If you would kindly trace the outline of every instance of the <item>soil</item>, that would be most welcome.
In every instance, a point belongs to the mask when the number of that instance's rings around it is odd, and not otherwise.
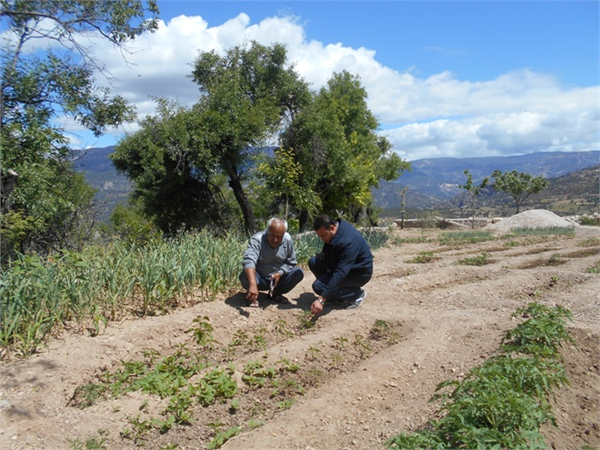
[[[496,353],[506,332],[519,323],[510,315],[533,300],[547,306],[562,305],[575,315],[568,328],[577,345],[564,344],[562,353],[570,384],[556,390],[552,404],[558,427],[546,424],[542,431],[549,449],[600,448],[599,296],[600,288],[598,273],[598,227],[576,227],[574,237],[525,237],[500,239],[454,246],[441,245],[435,237],[443,231],[413,229],[395,230],[390,245],[375,252],[375,276],[366,287],[367,297],[360,309],[348,310],[329,305],[322,316],[309,322],[307,313],[313,300],[311,272],[288,296],[290,305],[274,304],[261,295],[260,309],[246,308],[242,291],[164,315],[112,323],[97,336],[65,332],[49,343],[44,351],[25,360],[2,362],[0,388],[0,445],[1,449],[136,448],[205,449],[218,433],[237,425],[242,429],[221,447],[227,449],[382,449],[390,437],[422,427],[439,410],[439,404],[429,401],[440,381],[461,379],[468,371]],[[83,409],[76,388],[97,381],[104,371],[116,371],[124,361],[144,360],[144,350],[152,349],[164,356],[184,346],[196,352],[206,351],[212,361],[225,367],[232,360],[239,388],[237,408],[231,408],[231,400],[205,407],[193,404],[191,425],[175,425],[163,435],[154,429],[136,434],[143,424],[160,417],[169,400],[135,391],[108,398]],[[242,380],[242,370],[251,361],[277,370],[262,389]],[[212,350],[201,349],[189,330],[199,325],[197,319],[212,326]],[[460,265],[456,261],[488,252],[488,264],[481,266]],[[435,255],[426,264],[409,262],[426,251]]]

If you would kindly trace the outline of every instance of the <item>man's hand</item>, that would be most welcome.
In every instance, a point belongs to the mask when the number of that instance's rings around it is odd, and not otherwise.
[[[259,295],[259,291],[257,285],[255,284],[249,287],[246,295],[246,299],[252,302],[257,300]]]
[[[276,288],[282,276],[280,272],[276,272],[270,276],[273,281],[273,286]]]
[[[314,301],[311,306],[311,314],[315,316],[320,315],[323,311],[323,305],[319,300],[323,299],[321,298],[323,297],[319,297]]]

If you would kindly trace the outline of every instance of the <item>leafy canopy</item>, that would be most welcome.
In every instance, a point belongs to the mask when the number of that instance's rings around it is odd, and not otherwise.
[[[547,188],[549,183],[545,177],[541,176],[535,177],[531,174],[520,172],[514,170],[503,173],[497,169],[491,174],[495,181],[494,186],[495,190],[510,194],[513,198],[517,206],[516,213],[518,214],[521,206],[530,195],[538,193]]]
[[[135,111],[119,96],[111,97],[108,89],[98,87],[93,77],[94,69],[101,69],[84,43],[89,38],[105,39],[122,48],[126,42],[146,31],[154,31],[157,27],[158,9],[154,0],[144,3],[138,0],[113,2],[101,2],[88,0],[22,1],[0,0],[0,17],[4,31],[0,57],[1,65],[0,134],[2,177],[12,182],[2,184],[2,233],[16,238],[3,244],[3,258],[15,251],[43,251],[69,244],[70,238],[66,234],[73,227],[66,222],[85,219],[91,224],[94,219],[82,213],[90,210],[93,196],[89,195],[89,187],[75,175],[70,159],[69,140],[64,128],[56,123],[57,117],[65,117],[75,121],[98,136],[107,128],[135,119]],[[19,223],[18,233],[12,233],[10,227]],[[4,220],[9,212],[11,220]],[[144,19],[147,12],[151,18]]]
[[[410,165],[391,151],[391,145],[387,139],[377,134],[378,122],[368,108],[366,91],[362,86],[358,77],[345,71],[333,75],[326,86],[313,96],[311,103],[298,114],[283,137],[284,146],[292,148],[296,159],[303,169],[299,182],[305,192],[311,192],[318,198],[324,212],[334,215],[343,215],[356,222],[360,214],[372,205],[371,189],[378,186],[379,179],[394,180],[403,170],[409,170]]]

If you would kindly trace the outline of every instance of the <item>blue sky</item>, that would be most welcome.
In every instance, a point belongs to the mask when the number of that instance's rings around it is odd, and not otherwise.
[[[149,96],[169,97],[189,106],[197,99],[197,89],[188,78],[193,60],[200,51],[222,51],[253,39],[265,44],[280,42],[287,46],[289,59],[314,89],[320,88],[335,71],[347,70],[360,76],[369,96],[369,107],[381,123],[382,132],[392,142],[394,151],[407,160],[436,157],[504,156],[542,151],[577,151],[598,149],[600,112],[599,1],[499,1],[421,2],[397,1],[310,1],[296,2],[274,1],[159,1],[162,23],[159,32],[139,38],[131,45],[135,50],[125,63],[121,54],[100,43],[97,47],[98,55],[113,75],[112,90],[136,104],[140,116],[153,114],[154,105]],[[112,146],[124,132],[135,132],[135,125],[111,131],[107,136],[97,140],[74,128],[73,146]]]

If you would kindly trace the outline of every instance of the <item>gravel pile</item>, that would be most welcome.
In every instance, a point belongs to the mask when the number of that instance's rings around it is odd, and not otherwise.
[[[509,232],[513,229],[522,228],[544,228],[567,227],[575,227],[576,224],[549,211],[545,210],[528,210],[504,219],[497,223],[488,225],[486,228],[504,232]]]

